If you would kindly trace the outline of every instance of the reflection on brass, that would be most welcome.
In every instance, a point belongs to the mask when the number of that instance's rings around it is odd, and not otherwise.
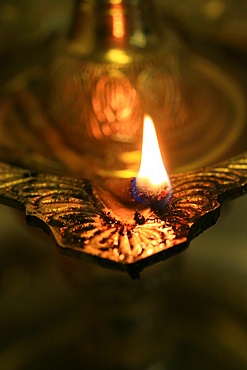
[[[27,220],[30,225],[40,226],[51,233],[60,249],[63,253],[84,259],[88,259],[107,267],[128,271],[133,278],[146,266],[167,258],[184,250],[193,238],[215,223],[219,215],[221,205],[224,201],[244,194],[247,190],[247,153],[227,161],[184,174],[176,174],[171,176],[173,192],[170,202],[162,211],[151,211],[144,217],[138,212],[133,210],[133,218],[123,222],[112,209],[106,207],[100,199],[91,181],[37,173],[4,164],[0,168],[0,187],[1,201],[6,204],[26,211]]]

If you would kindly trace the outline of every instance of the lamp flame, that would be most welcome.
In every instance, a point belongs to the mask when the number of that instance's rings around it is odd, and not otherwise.
[[[162,206],[168,202],[171,194],[171,184],[164,165],[161,154],[155,129],[154,124],[150,116],[146,115],[144,118],[143,135],[142,155],[140,168],[137,176],[132,183],[132,192],[134,199],[146,205],[149,205],[155,208]]]

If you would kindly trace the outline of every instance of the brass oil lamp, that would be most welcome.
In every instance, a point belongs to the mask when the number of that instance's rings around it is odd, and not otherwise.
[[[62,253],[64,267],[79,287],[75,294],[66,292],[66,283],[57,279],[53,271],[41,284],[47,295],[54,296],[51,321],[43,307],[41,288],[35,290],[37,301],[28,302],[33,312],[37,304],[38,328],[29,342],[21,337],[10,350],[0,354],[0,367],[12,369],[47,368],[57,368],[50,353],[55,347],[59,369],[148,370],[183,369],[189,362],[191,370],[213,365],[218,369],[227,364],[230,370],[241,369],[247,364],[244,325],[239,324],[240,317],[245,317],[242,297],[234,307],[236,294],[231,292],[231,277],[223,276],[229,285],[219,288],[219,266],[213,276],[197,275],[204,261],[188,267],[191,273],[183,275],[181,259],[172,258],[164,263],[156,263],[186,250],[191,240],[216,222],[223,202],[247,193],[246,123],[244,93],[239,84],[228,71],[213,61],[193,52],[162,17],[158,1],[142,0],[76,0],[71,27],[67,36],[46,44],[38,53],[30,52],[28,61],[23,59],[18,72],[3,79],[1,100],[0,171],[0,202],[25,212],[28,225],[41,227],[52,237]],[[22,310],[22,294],[16,306],[25,330],[32,325],[32,317]],[[219,8],[220,1],[210,1],[207,9]],[[220,297],[222,291],[230,293],[220,306]],[[237,288],[245,290],[242,275]],[[1,281],[8,285],[10,273]],[[231,320],[233,311],[238,320]],[[50,274],[45,265],[41,270]],[[71,350],[71,342],[78,350]],[[127,272],[134,280],[121,272]],[[108,269],[99,269],[96,264]]]
[[[68,36],[56,43],[36,67],[21,74],[4,85],[9,99],[3,102],[2,117],[3,131],[2,160],[29,169],[23,170],[2,165],[2,195],[5,202],[17,202],[25,206],[30,224],[38,218],[50,229],[61,251],[83,257],[88,256],[102,264],[128,271],[134,277],[145,266],[183,250],[192,238],[216,221],[220,205],[224,199],[242,194],[246,188],[246,154],[215,164],[211,164],[228,157],[230,152],[239,153],[244,150],[237,143],[246,130],[242,92],[236,83],[215,64],[189,52],[180,41],[175,32],[160,19],[155,1],[108,0],[102,1],[76,1],[74,16]],[[143,169],[143,161],[138,175],[141,158],[143,124],[147,119],[155,128],[143,136],[156,138],[142,154],[149,166],[151,177]],[[169,174],[180,172],[158,183],[152,180],[165,171],[156,164],[163,161]],[[69,179],[40,174],[32,171],[49,172],[69,176]],[[207,164],[204,169],[194,169]],[[157,147],[160,152],[154,158]],[[184,174],[189,168],[192,172]]]

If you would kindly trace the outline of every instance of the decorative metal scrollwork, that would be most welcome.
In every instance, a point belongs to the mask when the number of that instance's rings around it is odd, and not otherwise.
[[[134,277],[146,266],[169,257],[185,249],[193,238],[216,222],[220,212],[220,207],[224,200],[239,196],[247,192],[247,153],[218,164],[187,173],[171,175],[171,179],[173,191],[171,199],[165,209],[151,212],[147,218],[139,217],[133,210],[133,223],[120,222],[110,210],[106,208],[99,198],[92,183],[87,180],[75,179],[47,174],[35,173],[24,169],[1,163],[0,168],[0,200],[5,204],[25,210],[28,223],[35,226],[41,226],[52,234],[58,246],[64,253],[81,258],[90,258],[95,262],[108,267],[126,270]]]

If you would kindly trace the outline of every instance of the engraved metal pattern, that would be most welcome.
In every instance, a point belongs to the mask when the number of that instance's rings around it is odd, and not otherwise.
[[[91,121],[93,135],[98,139],[102,136],[112,137],[114,140],[125,141],[133,140],[133,137],[137,134],[140,129],[141,124],[141,119],[139,119],[139,124],[135,124],[140,114],[140,100],[134,87],[123,73],[118,72],[118,76],[105,75],[101,76],[95,84],[91,97],[93,110],[94,114],[97,118],[97,120],[93,119]]]
[[[8,205],[25,210],[28,223],[35,226],[40,226],[49,231],[55,239],[58,246],[64,253],[81,258],[90,258],[104,266],[128,271],[132,276],[136,276],[143,267],[167,258],[185,249],[193,238],[216,222],[222,202],[226,199],[234,198],[243,194],[247,191],[247,152],[242,155],[225,162],[184,174],[171,175],[173,192],[170,202],[163,211],[153,211],[147,219],[132,216],[135,221],[129,224],[116,220],[110,210],[105,207],[98,197],[91,182],[87,180],[75,179],[46,174],[39,174],[5,164],[0,164],[0,200]]]

